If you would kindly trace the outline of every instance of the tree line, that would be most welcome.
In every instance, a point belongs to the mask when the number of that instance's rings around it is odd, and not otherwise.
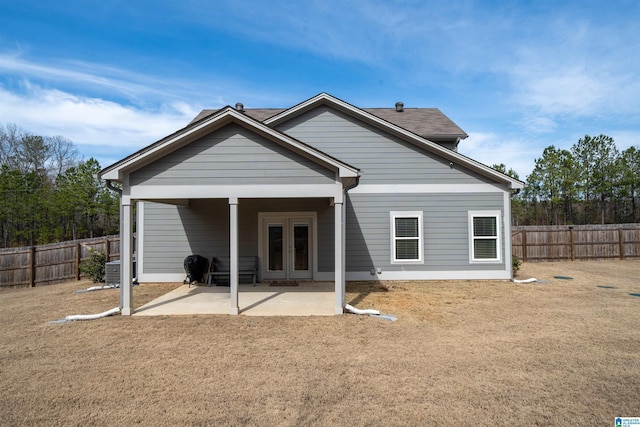
[[[83,160],[74,144],[66,138],[59,136],[50,137],[35,135],[13,124],[0,127],[0,221],[0,247],[28,246],[119,233],[119,196],[108,189],[103,181],[98,178],[98,172],[102,169],[95,158]]]
[[[593,136],[586,135],[581,138],[569,149],[558,149],[552,145],[544,149],[541,157],[536,159],[534,168],[531,174],[527,176],[525,189],[513,197],[513,225],[537,225],[631,223],[640,222],[640,150],[635,145],[621,152],[611,137],[604,135]],[[515,172],[501,164],[492,166],[498,170],[519,179]]]

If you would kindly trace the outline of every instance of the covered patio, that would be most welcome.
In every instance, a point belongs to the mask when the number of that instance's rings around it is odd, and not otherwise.
[[[263,267],[259,279],[313,280],[315,287],[320,281],[331,280],[331,314],[342,314],[344,305],[345,283],[345,192],[358,184],[360,173],[358,169],[272,128],[230,107],[225,107],[209,117],[198,121],[103,170],[100,175],[113,188],[112,182],[121,183],[121,227],[121,314],[153,313],[151,306],[134,309],[132,286],[134,248],[137,252],[136,267],[139,283],[174,282],[183,276],[181,265],[183,257],[190,254],[228,258],[229,288],[222,290],[187,290],[184,294],[168,296],[166,301],[154,302],[154,310],[188,301],[190,305],[198,305],[191,295],[211,299],[209,311],[223,306],[223,314],[257,313],[282,300],[284,295],[297,295],[302,300],[306,296],[312,309],[316,304],[313,294],[291,290],[276,292],[273,288],[240,290],[240,257],[258,256]],[[282,255],[282,264],[270,263],[268,254]],[[308,255],[297,259],[297,238]],[[325,226],[321,234],[323,245],[318,244],[317,229]],[[133,243],[134,230],[137,236],[135,249]],[[309,207],[319,203],[327,208]],[[161,210],[158,206],[167,206],[171,209]],[[299,209],[286,209],[293,204]],[[285,308],[294,310],[294,303]]]
[[[257,286],[247,285],[239,285],[238,302],[239,314],[251,316],[327,316],[334,315],[334,296],[335,286],[334,282],[315,282],[283,286],[263,284]],[[135,310],[134,316],[192,315],[229,314],[229,308],[231,301],[231,296],[228,287],[212,286],[192,286],[184,285],[140,307]]]

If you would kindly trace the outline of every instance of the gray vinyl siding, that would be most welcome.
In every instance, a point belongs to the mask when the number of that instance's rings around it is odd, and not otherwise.
[[[360,184],[419,184],[426,183],[449,184],[470,184],[490,182],[487,178],[459,167],[450,168],[450,162],[426,150],[393,136],[337,110],[322,106],[294,118],[280,125],[278,129],[324,152],[360,169],[362,173]]]
[[[200,199],[191,201],[190,206],[186,207],[155,203],[145,202],[144,215],[144,243],[144,274],[173,273],[184,273],[183,262],[185,257],[192,254],[198,254],[210,259],[215,256],[229,256],[229,207],[227,199]],[[259,229],[258,212],[317,212],[317,225],[318,271],[327,272],[333,271],[334,261],[334,208],[329,206],[329,200],[325,198],[312,199],[241,199],[239,205],[239,256],[259,256],[258,235]]]
[[[184,258],[189,255],[196,254],[204,256],[209,259],[216,254],[224,252],[228,254],[229,240],[228,226],[229,222],[229,206],[227,200],[217,199],[209,200],[192,200],[190,207],[175,206],[157,203],[145,202],[144,213],[144,231],[143,238],[144,274],[173,273],[179,273],[184,272],[183,265]]]
[[[335,182],[335,172],[281,146],[238,125],[232,124],[215,131],[132,173],[130,177],[130,185],[172,185],[287,184],[293,182],[300,184],[322,184]]]
[[[384,271],[435,271],[492,270],[504,268],[504,251],[505,238],[503,234],[501,243],[503,263],[498,264],[469,264],[469,253],[468,210],[497,210],[502,212],[502,221],[504,221],[503,202],[503,193],[424,194],[357,194],[349,195],[347,204],[346,259],[347,272],[369,271],[373,268],[380,268]],[[391,240],[390,211],[423,211],[424,264],[391,264]]]

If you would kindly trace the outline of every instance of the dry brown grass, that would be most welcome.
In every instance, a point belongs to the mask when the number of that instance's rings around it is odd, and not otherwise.
[[[615,416],[640,416],[640,298],[628,295],[640,292],[640,261],[525,264],[519,276],[550,280],[543,284],[518,284],[496,281],[481,282],[385,283],[390,292],[380,285],[349,284],[347,302],[362,308],[376,308],[399,317],[397,322],[356,315],[309,318],[286,317],[202,316],[131,318],[116,316],[93,321],[47,324],[68,314],[101,312],[118,305],[118,291],[110,290],[75,295],[72,291],[90,286],[85,282],[0,292],[0,425],[337,425],[612,425]],[[143,285],[135,288],[135,304],[141,304],[170,289],[167,285]],[[572,276],[573,280],[553,279],[555,275]]]

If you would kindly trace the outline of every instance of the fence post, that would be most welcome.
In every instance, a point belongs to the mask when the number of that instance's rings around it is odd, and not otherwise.
[[[625,259],[624,258],[624,247],[623,234],[623,230],[620,228],[618,228],[619,250],[619,255],[621,260]]]
[[[523,262],[526,262],[527,260],[527,245],[526,234],[526,230],[522,230],[522,246]]]
[[[107,238],[105,242],[105,249],[104,253],[105,253],[106,262],[110,262],[110,242],[108,238]]]
[[[35,275],[36,271],[36,260],[35,258],[36,248],[35,246],[31,246],[29,247],[30,253],[30,287],[35,287],[36,285],[36,281],[35,283],[36,277]]]
[[[572,226],[567,227],[569,228],[570,238],[570,255],[571,261],[574,261],[575,260],[574,249],[574,245],[573,230],[574,226],[570,225]]]
[[[76,280],[80,281],[81,277],[80,267],[81,257],[81,244],[77,242],[75,250],[75,272]]]

